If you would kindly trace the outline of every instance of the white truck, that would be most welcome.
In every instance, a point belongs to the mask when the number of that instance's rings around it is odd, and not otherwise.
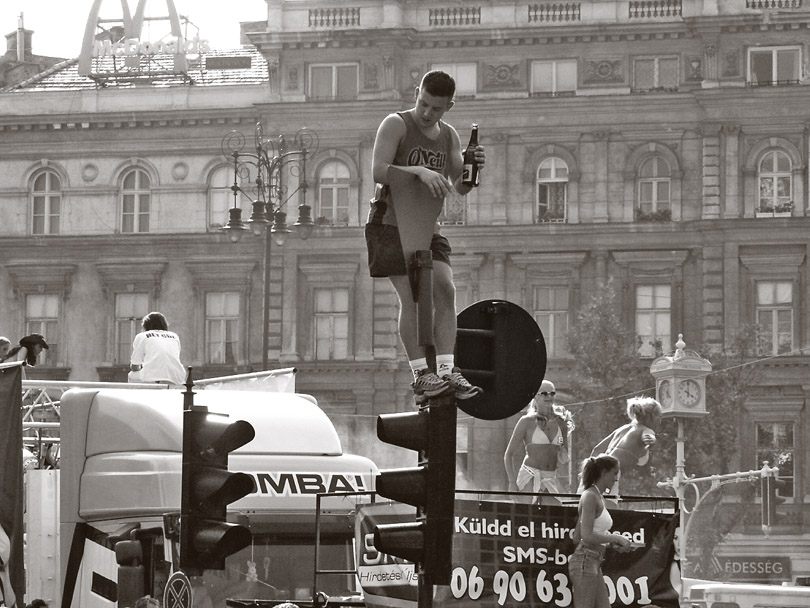
[[[314,592],[343,597],[357,594],[353,569],[354,502],[347,497],[322,504],[318,493],[372,491],[377,468],[368,458],[344,454],[334,426],[312,397],[294,393],[233,390],[203,390],[195,393],[193,403],[253,425],[256,438],[230,455],[229,470],[245,472],[254,479],[254,492],[228,506],[229,518],[250,527],[253,543],[227,559],[225,571],[206,570],[202,576],[191,579],[195,606],[222,606],[230,598],[311,601]],[[60,520],[62,608],[124,608],[117,602],[119,565],[115,553],[115,544],[123,540],[142,540],[146,593],[162,598],[167,577],[178,568],[179,543],[178,526],[181,497],[182,432],[184,391],[103,389],[70,389],[61,398],[61,449]],[[316,546],[319,568],[338,572],[313,580]]]

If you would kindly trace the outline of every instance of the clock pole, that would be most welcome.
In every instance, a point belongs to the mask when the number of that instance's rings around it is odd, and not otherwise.
[[[685,448],[684,425],[685,419],[689,417],[701,417],[707,415],[706,404],[705,378],[712,368],[711,363],[699,356],[696,352],[685,350],[686,345],[683,339],[683,334],[679,334],[675,352],[669,356],[662,356],[653,361],[650,370],[656,381],[657,397],[664,410],[663,417],[676,417],[677,424],[675,476],[671,479],[658,483],[658,487],[668,487],[673,489],[678,499],[680,532],[678,545],[682,575],[687,561],[686,552],[686,515],[685,496],[686,486],[692,482],[685,473]]]

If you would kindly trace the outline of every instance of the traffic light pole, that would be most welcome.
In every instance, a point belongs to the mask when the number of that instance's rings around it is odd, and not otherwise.
[[[398,524],[382,524],[375,529],[374,542],[378,551],[414,562],[418,575],[418,608],[433,608],[433,584],[449,585],[452,569],[452,541],[454,522],[455,478],[456,408],[454,392],[448,391],[422,403],[418,412],[382,415],[378,418],[377,434],[382,441],[418,452],[418,467],[382,471],[377,478],[376,488],[378,495],[416,507],[416,521]],[[417,343],[424,348],[429,367],[435,371],[433,300],[433,261],[430,246],[435,224],[443,205],[444,197],[435,197],[414,174],[393,166],[388,169],[389,185],[399,227],[399,235],[416,312]]]

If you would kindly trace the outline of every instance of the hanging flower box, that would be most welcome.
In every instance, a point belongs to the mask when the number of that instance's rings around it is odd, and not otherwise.
[[[667,208],[661,209],[655,211],[645,212],[638,208],[636,210],[636,221],[643,222],[667,222],[671,221],[671,210]]]
[[[759,218],[762,217],[792,217],[793,201],[787,201],[789,202],[779,204],[772,206],[767,206],[759,207],[755,212],[755,217]]]
[[[755,217],[759,218],[782,217],[791,217],[792,213],[789,211],[784,212],[768,211],[759,211],[759,210],[755,212]]]

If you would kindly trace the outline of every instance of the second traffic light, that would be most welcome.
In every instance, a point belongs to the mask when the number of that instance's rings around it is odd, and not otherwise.
[[[779,468],[771,468],[766,475],[761,477],[762,520],[762,527],[766,534],[768,534],[771,526],[776,525],[777,521],[777,506],[785,502],[785,498],[779,494],[787,488],[787,482],[783,479],[779,478]]]
[[[209,413],[205,407],[193,407],[184,412],[183,431],[182,494],[180,533],[180,565],[186,574],[200,573],[205,569],[224,569],[224,558],[251,544],[251,532],[247,527],[227,522],[227,505],[249,494],[253,489],[253,480],[248,474],[228,472],[228,457],[230,452],[250,442],[255,436],[254,426],[243,420],[229,422],[227,415]]]
[[[382,471],[376,478],[376,492],[382,496],[417,507],[416,522],[378,525],[374,533],[374,544],[379,551],[420,564],[426,581],[430,584],[449,585],[452,571],[452,546],[454,523],[456,420],[457,414],[454,394],[433,398],[417,412],[382,415],[378,417],[377,436],[386,443],[419,451],[418,467]]]

